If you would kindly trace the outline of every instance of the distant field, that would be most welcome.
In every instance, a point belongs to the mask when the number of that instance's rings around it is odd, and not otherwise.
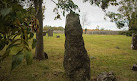
[[[111,71],[115,73],[118,80],[119,81],[137,81],[137,72],[132,71],[131,69],[133,65],[137,63],[137,51],[135,51],[131,50],[130,46],[131,42],[131,37],[124,36],[120,35],[83,35],[86,49],[89,55],[90,58],[91,56],[95,57],[95,59],[91,59],[91,81],[101,72],[107,71],[105,72]],[[10,75],[11,60],[11,56],[6,59],[5,60],[5,61],[0,64],[1,68],[0,69],[0,80],[5,79],[4,81],[68,81],[68,79],[65,74],[64,71],[63,66],[64,48],[65,36],[62,34],[54,34],[54,36],[53,37],[49,37],[45,36],[44,39],[44,51],[48,54],[49,58],[48,60],[39,61],[37,60],[33,60],[33,64],[28,66],[26,65],[25,61],[18,67],[11,72],[11,74]],[[60,35],[61,36],[60,38],[56,38],[56,35]],[[17,50],[13,49],[12,53],[13,53]],[[34,55],[34,50],[32,50],[32,51]]]

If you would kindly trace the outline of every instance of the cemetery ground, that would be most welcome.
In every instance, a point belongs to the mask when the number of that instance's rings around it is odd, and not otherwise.
[[[137,81],[137,72],[131,70],[133,65],[137,63],[137,51],[133,50],[132,51],[130,47],[131,45],[131,37],[129,37],[121,35],[90,35],[84,34],[83,36],[85,44],[85,47],[87,51],[90,58],[91,64],[91,81],[95,81],[94,80],[99,73],[104,72],[108,72],[112,71],[115,74],[118,81]],[[26,65],[26,63],[25,61],[11,72],[10,71],[12,55],[11,55],[3,61],[0,65],[0,81],[68,81],[68,79],[64,72],[63,65],[64,52],[64,48],[65,36],[62,34],[54,34],[54,36],[52,37],[44,36],[44,50],[48,55],[49,58],[46,60],[38,61],[40,60],[33,60],[33,64],[31,65]],[[11,54],[14,54],[18,49],[16,48],[14,48]],[[56,38],[56,35],[60,35],[60,38]],[[33,55],[34,54],[34,50],[32,50]]]

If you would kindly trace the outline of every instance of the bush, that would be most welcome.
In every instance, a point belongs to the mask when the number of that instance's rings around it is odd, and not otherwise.
[[[62,27],[57,27],[47,26],[48,25],[44,26],[43,30],[45,31],[49,31],[47,30],[49,29],[57,30],[64,31],[64,28]]]
[[[133,30],[128,30],[130,31],[120,31],[119,34],[120,35],[132,36],[132,33],[136,33],[137,35],[136,31],[137,33],[137,31]]]
[[[121,31],[120,30],[119,35],[126,35],[127,31]]]
[[[126,36],[132,36],[133,31],[127,31],[126,34]]]

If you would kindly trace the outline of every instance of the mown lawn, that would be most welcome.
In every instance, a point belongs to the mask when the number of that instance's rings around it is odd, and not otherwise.
[[[137,72],[132,71],[131,69],[133,65],[137,63],[137,51],[135,51],[131,50],[130,45],[131,47],[131,37],[124,36],[120,35],[83,35],[85,44],[85,46],[89,55],[89,57],[95,57],[95,59],[91,59],[91,81],[101,72],[107,71],[105,72],[107,72],[111,71],[115,73],[118,80],[119,81],[137,81]],[[31,65],[26,65],[25,61],[19,66],[11,72],[10,73],[11,61],[11,56],[10,56],[3,61],[0,65],[0,80],[7,81],[68,81],[68,79],[64,73],[63,64],[64,48],[65,36],[62,34],[54,34],[54,36],[53,37],[49,37],[45,36],[44,39],[44,51],[48,54],[49,58],[48,60],[39,61],[37,60],[33,60],[33,64]],[[56,35],[60,35],[61,36],[60,38],[56,38]],[[18,49],[13,49],[13,50],[12,54],[13,53]],[[34,50],[32,50],[33,55],[34,54]]]

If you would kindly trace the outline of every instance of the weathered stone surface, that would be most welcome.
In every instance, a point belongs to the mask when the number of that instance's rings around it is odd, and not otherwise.
[[[93,56],[89,57],[92,59],[96,59],[97,58]]]
[[[105,72],[100,73],[97,77],[97,80],[95,81],[116,81],[116,78],[113,72],[107,72],[109,73]]]
[[[117,46],[114,48],[119,49],[121,48]]]
[[[46,52],[44,52],[45,59],[48,59],[48,56]]]
[[[137,71],[137,64],[134,64],[132,68],[133,71]]]
[[[46,36],[46,33],[48,32],[43,32],[43,36]]]
[[[49,29],[48,32],[48,36],[53,36],[53,29]]]
[[[133,50],[137,50],[137,34],[132,34],[132,42],[131,47]]]
[[[82,35],[83,32],[82,29],[79,18],[79,16],[75,14],[68,14],[66,18],[65,34],[65,48],[64,63],[64,68],[66,73],[69,77],[71,81],[89,81],[90,79],[90,60],[87,54],[87,52],[84,46],[84,41]]]
[[[56,38],[60,38],[59,34],[58,36],[57,34]]]

